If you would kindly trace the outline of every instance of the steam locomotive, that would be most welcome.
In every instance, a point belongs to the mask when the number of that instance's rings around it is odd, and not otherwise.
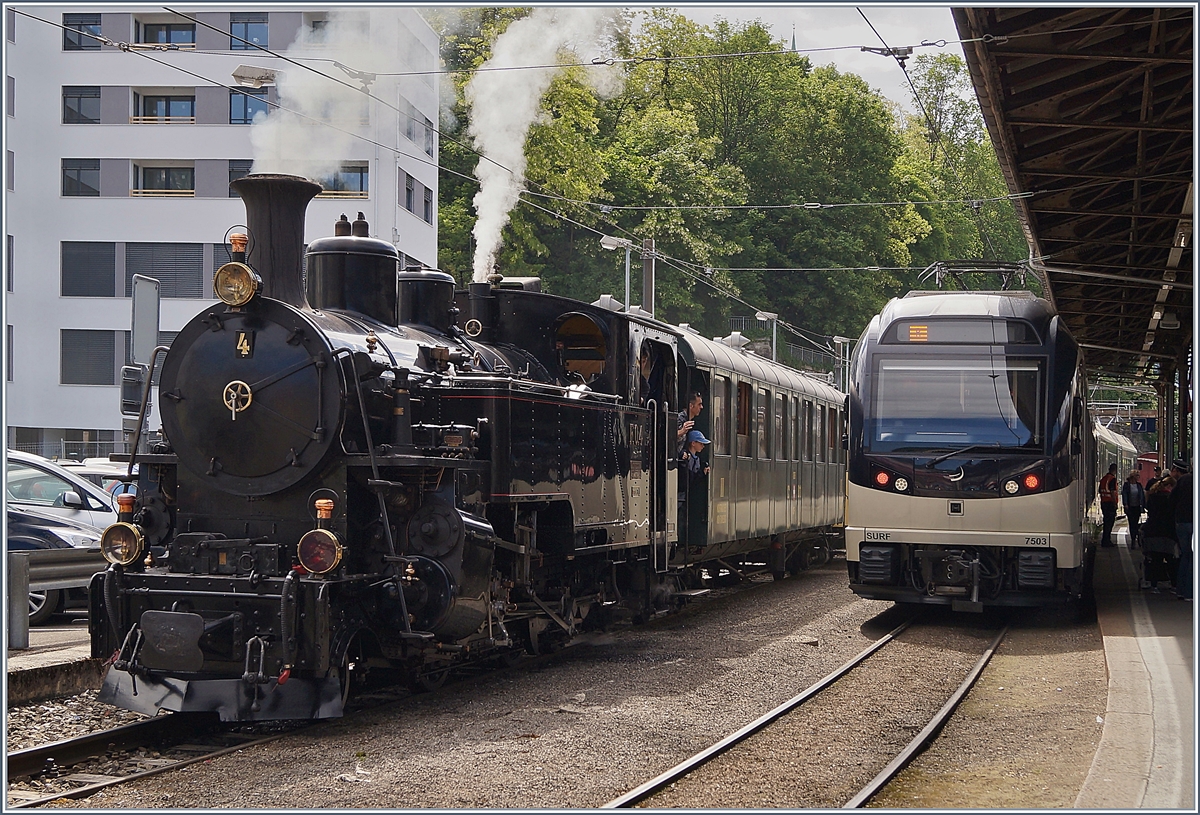
[[[704,589],[707,577],[737,575],[755,561],[779,576],[827,555],[841,521],[841,393],[815,379],[640,313],[544,294],[537,279],[499,277],[456,291],[452,277],[437,270],[400,266],[396,248],[370,236],[366,221],[341,219],[333,235],[302,246],[306,205],[322,188],[295,176],[252,175],[232,183],[247,207],[249,252],[238,241],[213,281],[221,305],[201,311],[180,331],[164,357],[159,386],[164,441],[138,454],[138,491],[120,498],[119,520],[105,531],[101,546],[110,566],[92,580],[89,621],[92,656],[111,660],[100,699],[135,711],[216,711],[224,721],[339,717],[352,688],[370,668],[398,669],[417,687],[434,688],[454,667],[555,648],[580,630],[662,613]],[[707,401],[696,427],[711,437],[710,475],[678,491],[677,410],[692,391]]]

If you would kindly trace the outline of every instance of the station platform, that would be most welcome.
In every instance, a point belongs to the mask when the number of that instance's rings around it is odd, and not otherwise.
[[[1095,573],[1097,616],[1103,640],[1109,680],[1107,707],[1100,745],[1075,804],[1076,808],[1128,810],[1138,808],[1195,810],[1194,603],[1177,599],[1169,588],[1158,594],[1139,589],[1140,550],[1129,550],[1125,528],[1114,530],[1117,547],[1098,549]],[[101,660],[90,659],[86,620],[76,617],[56,626],[31,629],[29,650],[7,652],[8,704],[14,705],[100,686],[104,670]]]
[[[1075,802],[1076,808],[1129,810],[1139,808],[1195,810],[1195,754],[1194,602],[1178,599],[1168,587],[1160,593],[1139,589],[1141,550],[1129,549],[1127,529],[1120,527],[1113,532],[1118,546],[1098,549],[1094,578],[1098,621],[1103,639],[1109,681],[1107,706],[1101,740],[1089,774]]]

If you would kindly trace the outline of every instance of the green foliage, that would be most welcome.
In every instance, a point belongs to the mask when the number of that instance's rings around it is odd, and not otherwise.
[[[528,190],[506,229],[497,268],[507,275],[541,275],[544,289],[590,302],[603,293],[623,294],[624,253],[601,250],[600,235],[656,240],[656,251],[672,259],[657,263],[656,296],[659,317],[691,324],[709,336],[728,333],[728,317],[762,309],[779,312],[783,321],[820,333],[855,336],[889,298],[921,286],[919,271],[937,260],[976,258],[1022,260],[1028,252],[1011,201],[961,204],[1008,194],[960,57],[919,55],[908,68],[929,116],[901,116],[861,79],[790,52],[758,21],[700,26],[670,9],[646,9],[636,31],[629,11],[617,16],[606,37],[613,57],[639,59],[621,64],[622,90],[604,99],[588,84],[587,68],[566,68],[554,80],[526,140]],[[463,283],[471,277],[473,197],[479,187],[469,178],[479,157],[465,145],[469,111],[461,101],[466,72],[453,75],[456,102],[443,126],[439,264]],[[494,38],[529,9],[486,8],[439,17],[446,67],[469,70],[485,62]],[[633,303],[641,302],[641,257],[633,256]]]

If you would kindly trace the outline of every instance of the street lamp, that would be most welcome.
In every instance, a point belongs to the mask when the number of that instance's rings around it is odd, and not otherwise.
[[[763,322],[770,322],[772,326],[772,361],[777,361],[777,329],[778,313],[759,311],[755,315],[756,319]]]
[[[631,257],[632,241],[628,239],[618,238],[606,235],[601,238],[600,243],[601,247],[606,250],[625,249],[625,295],[624,299],[625,311],[628,312],[630,307],[630,263]]]
[[[274,84],[284,73],[272,69],[254,66],[240,65],[231,74],[238,85],[259,89],[265,84]]]

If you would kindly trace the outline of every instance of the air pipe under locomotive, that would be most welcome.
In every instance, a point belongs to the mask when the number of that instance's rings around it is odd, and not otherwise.
[[[376,665],[402,668],[417,682],[433,682],[458,660],[503,655],[573,631],[591,611],[643,610],[663,594],[656,582],[673,534],[674,474],[666,468],[672,356],[664,353],[658,392],[645,406],[627,398],[637,387],[625,317],[540,293],[518,308],[515,291],[478,283],[457,303],[452,277],[430,269],[401,268],[394,246],[369,237],[365,220],[339,221],[332,237],[314,240],[302,254],[305,209],[321,187],[293,176],[252,175],[232,183],[247,206],[248,253],[239,252],[215,274],[214,290],[222,303],[198,314],[178,333],[162,365],[159,394],[165,442],[140,455],[137,498],[123,497],[118,522],[105,531],[102,548],[111,565],[92,582],[90,624],[93,656],[112,660],[100,698],[136,710],[216,710],[225,721],[340,716],[354,670]],[[465,330],[458,325],[459,304],[470,310]]]

